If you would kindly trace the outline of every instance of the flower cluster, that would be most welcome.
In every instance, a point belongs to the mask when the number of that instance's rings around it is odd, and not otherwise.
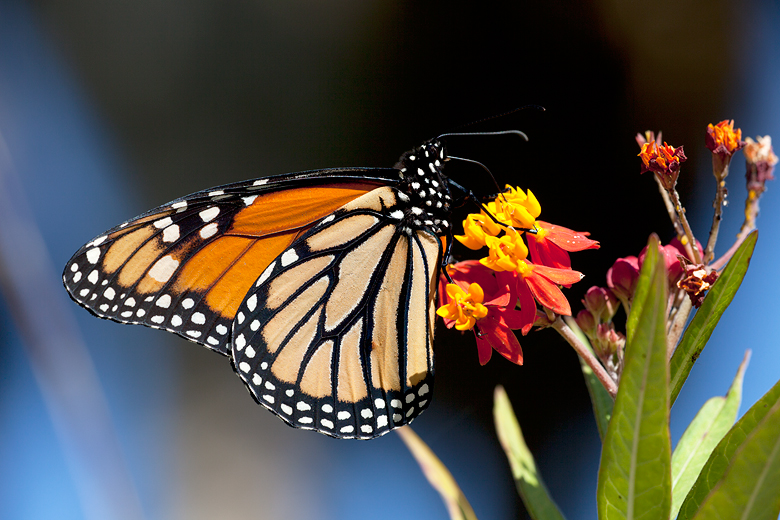
[[[520,330],[523,335],[527,334],[537,320],[537,302],[544,310],[540,317],[547,317],[549,313],[566,316],[571,315],[571,308],[560,287],[569,287],[582,279],[582,274],[572,269],[568,252],[599,248],[599,243],[588,238],[589,234],[572,230],[537,220],[541,212],[541,206],[531,191],[525,191],[507,186],[506,191],[484,206],[480,213],[468,215],[463,222],[464,234],[454,237],[472,251],[488,247],[488,255],[478,261],[472,260],[458,263],[447,268],[450,284],[443,275],[439,293],[440,300],[443,304],[436,312],[444,318],[446,326],[462,330],[475,330],[480,363],[485,365],[495,350],[514,363],[522,364],[522,349],[512,330]]]

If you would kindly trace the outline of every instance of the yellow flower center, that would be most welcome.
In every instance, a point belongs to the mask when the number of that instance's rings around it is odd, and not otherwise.
[[[472,283],[469,287],[468,292],[456,284],[448,284],[445,289],[450,300],[448,304],[442,306],[437,309],[437,314],[447,319],[455,321],[455,328],[462,331],[472,329],[476,323],[477,319],[483,318],[488,315],[488,310],[482,303],[484,299],[484,292],[480,286],[476,283]]]

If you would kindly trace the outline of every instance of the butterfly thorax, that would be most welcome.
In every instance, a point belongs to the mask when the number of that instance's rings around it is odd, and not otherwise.
[[[431,140],[402,155],[396,167],[399,168],[401,181],[397,187],[401,194],[409,199],[404,201],[408,206],[406,217],[414,228],[428,228],[439,235],[449,234],[451,227],[450,219],[452,198],[449,191],[447,177],[442,173],[446,156],[443,144],[436,140]]]

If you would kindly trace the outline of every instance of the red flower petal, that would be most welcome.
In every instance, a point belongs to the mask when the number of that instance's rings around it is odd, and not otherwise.
[[[598,249],[600,246],[599,242],[588,238],[587,237],[591,234],[587,232],[578,232],[565,227],[559,226],[538,220],[535,221],[537,225],[546,231],[545,238],[559,247],[569,252],[573,252],[582,251],[588,249]]]
[[[567,252],[546,238],[541,240],[529,239],[528,244],[529,253],[534,264],[542,265],[559,268],[569,269],[571,266],[571,262]]]
[[[569,303],[557,285],[537,272],[537,268],[543,266],[535,266],[534,272],[529,276],[523,277],[525,282],[535,298],[541,305],[552,310],[559,315],[571,315],[571,309]]]

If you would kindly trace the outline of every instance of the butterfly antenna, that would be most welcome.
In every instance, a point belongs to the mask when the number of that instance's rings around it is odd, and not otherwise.
[[[542,112],[546,112],[545,108],[539,105],[526,105],[506,112],[491,116],[458,126],[456,129],[464,128],[479,124],[499,118],[505,117],[520,111],[527,110],[536,110]],[[454,135],[463,135],[461,134],[451,134]],[[473,134],[466,134],[469,135],[475,135]]]
[[[496,188],[498,193],[502,191],[492,173],[484,164],[478,161],[459,157],[449,155],[447,157],[448,159],[457,160],[474,164],[478,165],[488,173]]]
[[[444,137],[457,136],[484,136],[507,135],[517,135],[521,137],[526,141],[529,140],[526,134],[521,131],[517,130],[503,130],[505,131],[483,132],[455,132],[445,133],[440,135],[435,139],[440,139]]]

